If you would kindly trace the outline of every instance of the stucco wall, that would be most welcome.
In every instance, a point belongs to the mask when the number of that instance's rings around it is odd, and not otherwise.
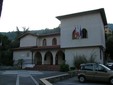
[[[15,62],[13,63],[18,63],[16,62],[20,59],[23,59],[24,61],[24,63],[31,63],[32,61],[32,55],[31,51],[14,51],[13,54],[13,59]]]
[[[37,37],[30,35],[26,35],[26,36],[20,39],[20,47],[32,46],[36,46],[36,43]]]
[[[94,14],[89,14],[85,15],[72,17],[70,18],[66,18],[61,20],[61,46],[62,48],[69,47],[77,47],[88,46],[92,46],[101,45],[105,47],[105,43],[104,28],[103,23],[101,17],[99,13],[92,13]],[[82,39],[72,39],[72,33],[75,28],[75,26],[81,26],[81,28],[86,28],[86,29],[88,33],[88,38]]]
[[[95,60],[95,61],[99,63],[103,63],[103,53],[101,52],[102,53],[100,58],[100,48],[98,47],[94,47],[92,48],[84,48],[70,49],[65,49],[65,53],[66,63],[70,65],[71,66],[73,66],[74,58],[74,57],[82,55],[81,56],[83,55],[86,56],[87,60],[88,59],[90,58],[92,54],[94,54]]]
[[[55,38],[57,39],[57,45],[60,45],[60,35],[56,35],[58,36],[52,36],[40,37],[39,40],[39,46],[43,46],[43,40],[46,39],[47,46],[52,46],[52,39]]]

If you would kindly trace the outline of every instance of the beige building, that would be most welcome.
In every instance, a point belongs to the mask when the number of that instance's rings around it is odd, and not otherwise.
[[[60,16],[57,17],[55,17],[61,21],[60,29],[61,28],[59,33],[50,34],[42,35],[37,35],[29,33],[23,35],[19,38],[20,40],[20,46],[19,48],[15,48],[13,54],[14,64],[16,64],[19,59],[23,59],[24,60],[24,64],[46,65],[58,65],[64,63],[69,64],[70,67],[73,66],[74,58],[75,57],[78,55],[84,55],[88,58],[87,59],[91,57],[91,54],[95,53],[95,58],[97,62],[102,63],[103,63],[104,59],[105,41],[105,33],[104,28],[107,23],[105,14],[104,9],[99,9],[95,10],[88,11],[72,14]]]

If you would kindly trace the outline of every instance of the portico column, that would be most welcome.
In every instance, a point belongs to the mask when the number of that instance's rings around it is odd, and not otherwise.
[[[45,57],[44,52],[41,52],[42,56],[42,66],[44,63],[44,55]]]
[[[54,66],[56,62],[55,61],[55,54],[53,54],[53,64]]]

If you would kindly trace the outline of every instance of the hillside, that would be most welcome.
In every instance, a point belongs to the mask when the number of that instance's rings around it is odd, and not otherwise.
[[[108,26],[113,32],[113,24],[108,24]]]
[[[28,32],[39,35],[48,34],[55,33],[59,33],[60,32],[60,28],[58,26],[57,28],[51,29],[46,29],[48,28],[41,30],[34,30],[28,31]],[[12,31],[14,32],[0,32],[0,34],[5,35],[11,40],[14,40],[17,35],[16,31]]]

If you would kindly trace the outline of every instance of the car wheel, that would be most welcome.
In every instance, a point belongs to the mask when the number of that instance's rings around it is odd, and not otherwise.
[[[113,85],[113,77],[111,78],[110,79],[110,84],[112,84]]]
[[[84,81],[85,83],[85,79],[86,80],[84,76],[80,76],[79,78],[79,82],[83,83]]]

